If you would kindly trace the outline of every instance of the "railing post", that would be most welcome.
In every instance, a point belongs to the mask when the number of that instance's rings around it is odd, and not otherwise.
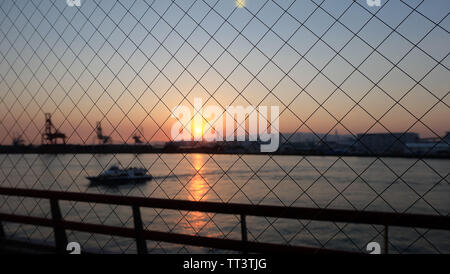
[[[388,250],[389,243],[388,234],[388,227],[386,224],[384,227],[384,254],[388,254],[389,251]]]
[[[241,221],[241,228],[242,240],[245,244],[246,243],[248,242],[247,233],[246,216],[243,214],[242,213],[240,217]],[[247,253],[247,252],[245,249],[243,253]]]
[[[132,206],[133,216],[134,222],[134,226],[136,237],[135,235],[136,240],[137,250],[138,254],[146,254],[148,253],[146,241],[143,237],[142,232],[143,234],[143,225],[141,217],[140,210],[139,206]]]
[[[68,243],[67,238],[65,231],[65,229],[61,226],[62,218],[58,200],[54,199],[50,199],[51,212],[52,216],[53,226],[54,231],[56,248],[58,253],[66,253],[66,248]]]
[[[5,234],[2,221],[0,219],[0,238],[4,238],[5,236]]]

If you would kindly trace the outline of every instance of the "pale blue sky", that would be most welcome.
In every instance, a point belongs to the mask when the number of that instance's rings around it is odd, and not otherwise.
[[[45,112],[53,112],[55,121],[74,143],[89,142],[96,120],[102,120],[106,131],[114,131],[115,139],[128,140],[137,126],[144,126],[147,140],[164,140],[170,133],[170,109],[179,104],[191,105],[194,97],[201,97],[210,104],[229,105],[279,105],[281,109],[280,125],[283,132],[302,131],[333,132],[337,129],[344,134],[356,134],[361,132],[416,131],[425,136],[443,135],[448,129],[450,76],[449,72],[450,24],[450,2],[445,0],[406,1],[382,0],[383,7],[368,7],[366,1],[336,0],[283,0],[277,1],[247,0],[245,8],[237,8],[234,0],[132,1],[82,1],[81,7],[68,8],[65,1],[12,1],[2,0],[0,7],[0,143],[9,143],[12,132],[24,133],[27,142],[38,142]]]

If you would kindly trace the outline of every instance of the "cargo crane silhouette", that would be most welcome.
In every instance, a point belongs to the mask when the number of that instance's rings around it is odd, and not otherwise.
[[[143,130],[141,127],[139,130],[135,130],[135,133],[132,138],[133,138],[133,139],[136,145],[137,144],[141,144],[144,142],[141,139],[141,135],[139,134],[142,134]]]
[[[97,137],[97,141],[98,139],[99,144],[108,144],[112,143],[112,140],[110,136],[104,135],[103,134],[103,130],[101,124],[101,122],[97,122],[96,131]]]
[[[45,121],[44,132],[42,135],[42,144],[58,144],[58,139],[62,140],[62,144],[66,144],[66,136],[65,134],[60,132],[53,124],[51,120],[51,114],[49,113],[45,113]]]
[[[23,146],[24,144],[24,139],[23,139],[21,134],[15,134],[15,135],[12,140],[12,145],[15,146]]]

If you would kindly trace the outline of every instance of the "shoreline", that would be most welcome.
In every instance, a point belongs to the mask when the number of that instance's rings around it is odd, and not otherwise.
[[[289,156],[316,156],[359,157],[378,157],[401,158],[416,158],[439,159],[450,159],[450,155],[436,154],[419,154],[391,153],[377,154],[349,152],[336,153],[324,152],[316,150],[299,150],[283,151],[271,153],[263,153],[255,151],[250,151],[243,148],[225,148],[219,147],[203,148],[180,148],[172,147],[156,148],[150,145],[116,144],[111,145],[49,145],[9,146],[0,146],[0,154],[181,154],[193,154],[197,153],[201,154],[240,155],[266,155]]]

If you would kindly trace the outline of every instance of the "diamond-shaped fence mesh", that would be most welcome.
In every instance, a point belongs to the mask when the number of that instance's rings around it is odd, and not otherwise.
[[[450,2],[445,0],[381,0],[381,6],[370,6],[366,0],[246,0],[185,0],[181,1],[151,0],[114,1],[100,0],[70,1],[2,1],[0,5],[0,143],[4,149],[0,156],[0,186],[203,201],[413,213],[448,216],[450,207],[449,90]],[[170,127],[180,118],[172,116],[172,109],[181,105],[193,110],[195,98],[201,98],[204,106],[278,106],[280,139],[277,153],[258,154],[259,142],[174,142]],[[293,245],[303,245],[365,252],[367,242],[383,240],[383,230],[381,226],[256,217],[247,217],[248,240]],[[239,216],[147,208],[141,210],[145,227],[153,230],[231,239],[240,239]],[[410,228],[391,228],[388,248],[395,253],[450,253],[449,232]],[[69,220],[133,228],[133,216],[129,207],[79,202],[61,202],[62,216]],[[85,177],[97,175],[117,163],[122,167],[145,167],[154,178],[149,183],[114,186],[92,186]],[[85,250],[109,253],[136,253],[135,240],[105,235],[68,231],[68,238],[81,244]],[[47,200],[0,196],[0,210],[6,213],[50,217],[50,206]],[[4,222],[6,237],[53,244],[53,231],[46,228]],[[228,251],[147,241],[149,253],[212,253]],[[52,123],[49,133],[67,145],[40,146],[54,141],[45,129],[46,119]],[[243,123],[236,121],[235,136],[242,128],[249,137],[248,115]],[[103,147],[105,152],[80,153],[82,146]],[[60,147],[71,147],[74,151],[54,152]],[[135,150],[107,152],[115,147]],[[185,146],[192,150],[203,153],[184,153]],[[151,152],[136,154],[136,147]],[[259,119],[271,120],[260,114]]]

